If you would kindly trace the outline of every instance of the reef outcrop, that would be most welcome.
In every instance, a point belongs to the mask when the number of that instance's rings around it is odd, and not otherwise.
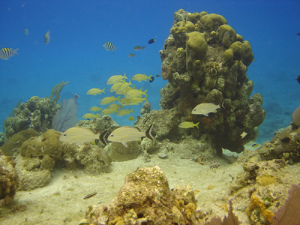
[[[263,100],[261,94],[255,94],[250,97],[253,87],[253,83],[246,75],[249,65],[253,62],[254,58],[250,43],[247,41],[231,27],[223,16],[215,14],[208,14],[207,12],[195,13],[190,13],[181,9],[174,14],[174,21],[169,37],[165,40],[164,47],[160,52],[162,63],[162,77],[170,82],[161,90],[161,99],[162,115],[164,110],[173,110],[172,116],[179,119],[173,120],[173,127],[176,126],[176,129],[169,129],[170,132],[164,136],[172,140],[172,135],[180,133],[178,126],[179,123],[185,121],[200,122],[198,131],[192,135],[196,138],[200,138],[203,134],[208,135],[218,154],[222,153],[222,148],[241,153],[244,149],[243,145],[256,138],[258,131],[257,127],[264,121],[265,116],[265,112],[262,108]],[[192,115],[193,108],[201,103],[212,103],[220,106],[217,112],[208,116],[200,115]],[[241,136],[241,134],[246,134],[246,136]]]
[[[90,206],[86,213],[86,218],[80,223],[82,224],[86,223],[98,225],[103,224],[176,224],[180,225],[187,224],[198,224],[198,220],[196,210],[196,204],[194,192],[190,186],[183,188],[178,187],[172,190],[169,189],[168,181],[163,172],[158,166],[152,167],[140,168],[126,176],[125,183],[121,188],[115,199],[107,205],[101,206]]]
[[[19,185],[19,179],[14,167],[15,167],[15,163],[13,161],[11,157],[6,157],[0,149],[0,175],[1,173],[0,180],[0,207],[10,204],[14,197],[17,189]]]

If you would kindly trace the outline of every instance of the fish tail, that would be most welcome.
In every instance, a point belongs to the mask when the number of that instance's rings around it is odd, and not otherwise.
[[[147,91],[147,89],[142,93],[146,96],[144,97],[148,97],[146,93]]]
[[[132,112],[133,114],[133,108],[128,112]]]
[[[153,125],[151,123],[151,125],[145,133],[147,138],[148,138],[153,141],[156,139],[152,136],[152,129]]]
[[[126,72],[124,75],[124,80],[127,79],[129,78],[126,76]]]
[[[119,96],[115,99],[120,100],[120,96]]]
[[[105,88],[103,88],[103,90],[101,92],[105,93]]]
[[[194,125],[199,129],[199,122]]]
[[[17,51],[20,49],[18,48],[14,50],[13,49],[13,54],[19,54]]]

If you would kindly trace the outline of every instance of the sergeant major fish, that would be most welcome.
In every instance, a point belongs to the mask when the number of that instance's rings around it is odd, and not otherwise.
[[[104,48],[108,51],[112,51],[116,50],[116,49],[115,45],[110,42],[105,42],[103,45]]]
[[[0,51],[0,58],[4,60],[6,60],[16,54],[19,54],[17,53],[18,49],[14,49],[14,50],[11,48],[2,48]]]

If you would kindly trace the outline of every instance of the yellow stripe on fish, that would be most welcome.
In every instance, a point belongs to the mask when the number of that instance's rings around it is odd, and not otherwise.
[[[4,60],[6,60],[11,57],[15,55],[15,54],[19,54],[17,53],[18,49],[14,49],[14,50],[11,48],[2,48],[0,51],[0,58]]]

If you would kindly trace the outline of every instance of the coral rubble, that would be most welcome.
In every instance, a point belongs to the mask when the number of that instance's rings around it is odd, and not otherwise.
[[[204,134],[209,134],[212,143],[219,154],[222,152],[222,147],[235,152],[240,152],[244,149],[243,145],[256,137],[258,131],[257,127],[262,123],[265,117],[265,112],[262,108],[263,101],[260,94],[256,94],[250,97],[254,83],[248,78],[246,74],[248,67],[254,59],[250,43],[244,40],[227,22],[225,18],[220,15],[203,12],[199,13],[190,13],[181,9],[174,14],[174,22],[169,37],[165,40],[164,49],[160,51],[162,63],[162,77],[170,82],[165,86],[161,92],[161,106],[163,110],[167,110],[174,109],[173,117],[179,118],[172,121],[173,125],[178,121],[187,121],[200,122],[200,129],[196,138]],[[192,109],[197,105],[205,102],[217,104],[221,106],[220,110],[215,114],[208,117],[191,115]],[[170,140],[173,133],[179,133],[173,129],[169,129],[169,134],[165,134]],[[244,139],[240,136],[243,132],[248,133]]]

